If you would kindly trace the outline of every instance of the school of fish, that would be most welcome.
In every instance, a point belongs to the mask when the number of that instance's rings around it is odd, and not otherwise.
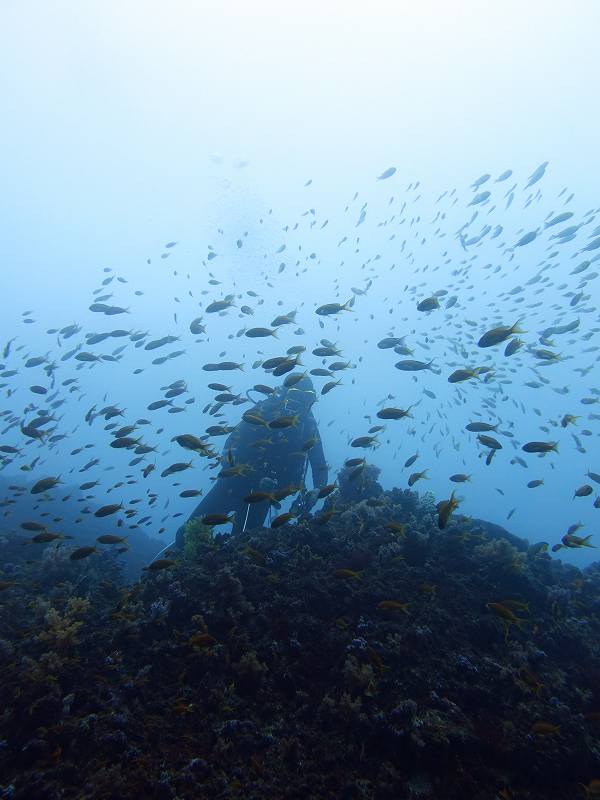
[[[184,243],[168,240],[159,256],[147,258],[147,270],[159,270],[162,304],[173,303],[171,330],[147,330],[134,324],[152,287],[132,287],[127,275],[105,266],[78,322],[62,320],[42,330],[32,309],[21,312],[23,331],[12,331],[0,352],[0,468],[12,481],[0,504],[9,526],[15,498],[29,492],[38,519],[18,523],[32,544],[69,539],[58,515],[47,521],[46,503],[60,499],[60,485],[78,485],[81,525],[88,515],[107,519],[107,533],[70,554],[73,560],[87,559],[103,547],[131,547],[136,527],[171,537],[188,511],[185,501],[206,492],[217,475],[234,479],[246,471],[232,453],[220,455],[220,441],[239,423],[257,426],[257,446],[269,438],[269,429],[292,427],[298,420],[283,416],[266,425],[247,407],[282,383],[288,388],[307,374],[318,384],[318,410],[326,455],[360,472],[366,462],[351,455],[361,448],[393,468],[392,485],[419,486],[441,469],[442,453],[454,452],[457,467],[440,477],[449,491],[437,505],[441,530],[458,507],[468,515],[468,502],[456,495],[457,484],[486,486],[498,461],[513,468],[514,481],[531,492],[531,505],[552,516],[553,504],[577,503],[577,515],[600,507],[598,376],[600,318],[594,294],[600,250],[599,208],[579,211],[573,191],[542,191],[549,162],[545,162],[519,180],[508,168],[427,199],[418,181],[401,186],[399,168],[388,167],[375,178],[376,200],[372,203],[356,195],[333,219],[309,205],[293,222],[280,225],[277,242],[265,244],[261,270],[231,268],[230,249],[243,256],[252,241],[252,231],[223,231],[201,257],[178,256]],[[551,530],[542,546],[552,551],[593,547],[590,535],[575,535],[583,523],[575,522],[565,531]],[[380,398],[366,407],[362,418],[345,419],[341,410],[375,391]],[[567,461],[564,498],[547,489],[544,481]],[[150,396],[134,383],[143,372],[155,388]],[[209,523],[228,524],[228,508]],[[502,497],[512,490],[506,484],[495,489]],[[284,512],[275,524],[294,522]],[[161,558],[153,570],[175,563]],[[298,193],[310,191],[310,179]]]

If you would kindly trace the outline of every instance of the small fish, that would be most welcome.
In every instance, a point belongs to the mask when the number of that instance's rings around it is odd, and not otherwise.
[[[516,322],[513,326],[499,326],[488,331],[482,335],[478,342],[479,347],[484,348],[496,345],[501,343],[515,334],[524,332],[518,327],[520,322]]]
[[[385,612],[410,614],[408,609],[409,603],[407,602],[402,602],[395,600],[384,600],[377,603],[377,608],[381,611]]]
[[[337,482],[330,484],[320,487],[318,490],[317,498],[322,499],[328,496],[337,489]]]
[[[221,514],[209,514],[202,517],[201,520],[202,524],[210,526],[217,526],[225,524],[232,523],[235,521],[235,513],[229,515]]]
[[[171,441],[176,441],[182,448],[203,454],[210,450],[209,444],[205,441],[191,434],[182,434],[172,438]]]
[[[530,546],[529,551],[532,555],[541,555],[548,552],[549,546],[548,542],[539,542]]]
[[[545,161],[530,175],[527,183],[524,188],[527,189],[539,181],[544,175],[549,162]]]
[[[147,406],[147,410],[152,410],[150,411],[157,410],[163,408],[167,406],[172,406],[173,404],[171,400],[161,399],[162,400],[155,401],[151,403]]]
[[[554,735],[558,735],[561,729],[561,725],[556,725],[552,723],[544,721],[536,721],[531,728],[531,733],[535,736],[540,736],[542,737]]]
[[[48,491],[57,485],[62,483],[59,477],[48,477],[40,480],[36,482],[30,490],[31,494],[37,494]]]
[[[294,386],[306,377],[306,372],[302,373],[294,373],[288,374],[284,380],[283,385],[287,388],[291,388]]]
[[[530,243],[536,239],[539,229],[536,229],[525,234],[515,243],[514,247],[521,247],[526,245]]]
[[[249,338],[264,338],[270,336],[277,338],[277,333],[276,329],[265,328],[261,327],[257,327],[246,330],[245,336]]]
[[[170,568],[176,565],[176,561],[172,559],[158,559],[149,564],[149,565],[141,568],[145,571],[155,572]]]
[[[321,395],[325,395],[327,394],[338,385],[342,385],[341,380],[327,382],[321,389]]]
[[[213,646],[217,643],[217,640],[207,632],[200,632],[194,634],[187,640],[187,644],[194,649],[202,649]]]
[[[206,313],[215,313],[219,312],[224,311],[233,306],[233,296],[228,296],[222,300],[216,301],[211,302],[206,308]]]
[[[206,327],[203,325],[201,317],[198,317],[190,322],[190,330],[195,336],[199,336],[201,334],[206,332]]]
[[[116,449],[131,449],[135,447],[140,443],[141,439],[135,439],[131,437],[122,437],[113,439],[110,443],[110,446]]]
[[[47,530],[47,526],[43,524],[35,522],[24,522],[19,526],[24,530],[35,532],[39,532]]]
[[[554,452],[558,453],[558,446],[556,442],[532,441],[522,446],[522,451],[529,453],[543,453]]]
[[[105,534],[97,537],[96,541],[102,544],[125,544],[127,540],[126,541],[126,537],[120,537],[115,535],[109,534]]]
[[[573,496],[573,499],[577,497],[585,497],[591,495],[593,492],[593,488],[588,484],[584,484],[576,489]]]
[[[251,504],[268,501],[271,503],[275,503],[275,499],[272,493],[265,491],[252,491],[247,495],[243,497],[243,503]]]
[[[285,512],[272,519],[270,527],[274,529],[282,526],[286,524],[292,520],[296,518],[296,515],[290,512]]]
[[[568,220],[573,216],[573,212],[563,212],[553,217],[548,221],[543,224],[545,228],[553,227],[554,225],[559,224]]]
[[[410,406],[405,410],[398,408],[392,407],[384,408],[377,412],[376,416],[380,419],[389,420],[398,420],[402,419],[406,417],[412,417],[409,410],[414,406]]]
[[[31,543],[42,544],[49,543],[61,539],[69,539],[73,538],[73,537],[58,533],[54,533],[49,531],[45,531],[37,534],[29,540]]]
[[[465,429],[471,432],[483,433],[488,432],[493,432],[497,430],[498,425],[493,425],[489,423],[481,422],[474,422],[466,425]]]
[[[482,368],[472,368],[468,369],[466,368],[464,369],[458,369],[451,373],[451,374],[448,378],[448,383],[454,383],[463,382],[467,380],[474,379],[478,379]]]
[[[476,191],[478,190],[481,185],[488,181],[491,176],[491,175],[486,173],[476,180],[470,187]]]
[[[515,615],[512,610],[505,605],[495,602],[486,602],[486,607],[501,619],[502,619],[505,625],[505,640],[507,639],[509,627],[515,625],[520,628],[528,621]]]
[[[404,464],[404,467],[407,468],[413,465],[417,459],[419,455],[419,454],[418,450],[417,452],[407,459]]]
[[[188,469],[192,466],[192,461],[188,462],[178,462],[171,465],[165,469],[161,473],[161,477],[167,477],[173,474],[184,471]]]
[[[509,357],[517,352],[524,346],[524,341],[517,337],[510,340],[506,346],[503,354],[507,357]]]
[[[283,429],[297,426],[299,422],[300,418],[298,414],[293,415],[284,415],[276,418],[272,420],[268,423],[268,427],[272,429]]]
[[[217,363],[210,363],[203,365],[202,369],[205,371],[230,371],[237,370],[244,371],[243,365],[239,363],[231,362],[219,362]]]
[[[391,349],[403,344],[403,337],[386,337],[378,342],[377,347],[380,349]]]
[[[377,180],[384,180],[389,178],[393,176],[396,172],[396,167],[389,167],[377,177]]]
[[[343,304],[335,303],[331,303],[320,306],[316,309],[316,314],[322,316],[328,316],[335,315],[343,311],[351,311],[354,304],[354,296],[350,300]]]
[[[574,549],[585,547],[595,548],[595,545],[590,544],[591,534],[585,537],[581,537],[577,536],[572,533],[566,533],[561,539],[562,546]]]
[[[117,504],[111,504],[103,506],[98,509],[94,512],[94,516],[101,518],[111,515],[124,508],[123,503]]]
[[[419,472],[412,473],[409,477],[408,482],[408,486],[411,487],[419,480],[423,479],[427,479],[427,474],[428,470],[426,470]]]
[[[317,436],[313,436],[306,441],[302,444],[301,449],[303,452],[307,452],[320,442],[320,438]]]
[[[354,468],[360,466],[365,466],[366,462],[365,458],[351,458],[346,460],[344,463],[344,467],[349,468]]]
[[[491,192],[486,190],[486,191],[476,194],[472,200],[468,205],[471,206],[475,205],[479,205],[486,202],[489,198],[491,196]]]
[[[498,450],[502,449],[502,444],[498,440],[493,437],[482,434],[477,436],[478,442],[484,446],[489,448],[492,450]]]
[[[576,424],[576,422],[579,417],[574,416],[570,414],[566,414],[562,417],[561,422],[561,427],[565,428],[570,424]]]
[[[432,366],[434,360],[427,362],[423,362],[416,360],[407,359],[397,362],[395,365],[396,368],[402,371],[416,371],[429,370],[434,371]]]
[[[456,498],[453,490],[449,499],[438,502],[437,506],[438,516],[438,526],[441,531],[446,527],[451,515],[459,506],[459,502]]]
[[[438,309],[440,308],[439,300],[437,296],[432,296],[421,301],[417,306],[417,310],[421,312],[426,312]]]
[[[384,524],[384,528],[392,533],[397,534],[401,536],[405,536],[405,531],[406,525],[395,520],[390,520]]]
[[[360,580],[362,575],[358,571],[346,568],[339,568],[333,571],[333,575],[338,578],[354,580]]]
[[[97,548],[94,546],[84,546],[79,548],[72,552],[69,556],[70,560],[81,560],[97,552]]]
[[[363,437],[358,437],[351,441],[351,446],[357,448],[373,448],[379,443],[376,436],[361,436]]]

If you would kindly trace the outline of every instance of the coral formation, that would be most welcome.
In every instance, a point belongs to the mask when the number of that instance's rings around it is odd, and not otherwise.
[[[207,551],[212,545],[214,541],[213,530],[210,526],[204,525],[199,518],[193,518],[188,521],[184,528],[184,554],[187,559],[197,562],[203,558]]]
[[[145,573],[139,581],[126,586],[109,556],[74,564],[52,544],[38,560],[25,557],[8,537],[2,545],[12,585],[1,593],[0,642],[0,796],[21,800],[239,798],[432,798],[486,800],[494,797],[554,800],[582,797],[600,774],[600,573],[597,564],[582,571],[487,533],[481,525],[455,514],[444,531],[437,529],[434,498],[400,490],[381,492],[373,476],[372,489],[353,502],[340,496],[329,498],[324,511],[336,510],[324,524],[319,515],[300,524],[224,536],[190,525],[186,534],[186,553],[172,567]]]

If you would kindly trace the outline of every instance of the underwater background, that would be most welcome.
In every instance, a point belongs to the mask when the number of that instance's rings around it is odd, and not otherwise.
[[[308,658],[301,682],[268,687],[261,638],[303,641],[297,602],[323,590],[306,638],[354,657],[342,667],[343,729],[360,738],[362,715],[409,651],[424,670],[435,650],[427,638],[435,630],[440,662],[460,635],[451,633],[466,613],[478,618],[469,647],[498,649],[532,705],[505,735],[516,748],[521,724],[526,752],[505,750],[506,742],[472,730],[471,755],[485,742],[500,758],[491,779],[470,766],[473,784],[445,783],[458,766],[436,751],[413,785],[391,755],[395,773],[327,783],[336,769],[316,757],[311,791],[267,782],[263,743],[250,743],[240,756],[253,770],[217,785],[208,743],[195,787],[156,777],[151,786],[130,783],[124,758],[114,796],[249,796],[564,797],[600,796],[597,733],[572,719],[596,712],[598,607],[597,539],[600,504],[599,294],[600,232],[597,84],[599,4],[580,0],[563,7],[532,3],[270,3],[7,2],[0,13],[0,83],[3,101],[1,177],[0,454],[0,616],[8,698],[27,695],[26,705],[7,711],[2,726],[2,797],[110,797],[113,778],[86,784],[64,764],[95,765],[86,748],[72,748],[73,731],[54,729],[74,705],[78,723],[96,711],[77,709],[78,693],[100,666],[81,665],[60,692],[60,713],[35,714],[44,679],[22,671],[25,657],[41,664],[43,647],[65,659],[49,683],[78,660],[53,642],[52,613],[64,622],[70,647],[139,657],[138,640],[111,642],[115,612],[162,624],[156,664],[174,635],[191,643],[197,675],[221,675],[223,693],[233,680],[215,654],[235,625],[255,645],[228,655],[244,701],[216,701],[221,719],[243,718],[222,711],[271,692],[331,695],[326,670],[309,686],[314,663]],[[174,537],[233,454],[218,459],[227,435],[258,397],[245,394],[256,385],[279,386],[293,371],[311,376],[317,395],[315,415],[332,486],[306,519],[228,539],[225,524],[177,553]],[[387,653],[370,643],[365,615],[376,606],[399,638]],[[201,701],[154,694],[156,710],[139,697],[137,713],[163,716],[181,702],[175,724],[188,725],[187,707]],[[249,621],[272,590],[289,599],[269,634]],[[418,620],[430,633],[406,634],[417,594],[435,617]],[[207,622],[221,591],[231,593],[231,619]],[[163,771],[138,741],[138,774]],[[537,625],[545,639],[546,675],[531,651]],[[499,695],[487,731],[518,702]],[[181,672],[177,660],[161,667],[160,691]],[[201,438],[213,454],[177,444],[183,433]],[[278,356],[291,362],[284,374],[263,365]],[[367,675],[353,651],[372,648]],[[367,748],[366,761],[377,758],[380,728]],[[281,764],[302,760],[288,741]],[[62,740],[33,752],[49,730]],[[84,644],[78,613],[93,617]],[[396,721],[415,719],[416,706],[396,712]],[[520,656],[508,657],[506,639],[520,643]],[[34,717],[30,731],[15,722],[26,712]],[[450,751],[467,758],[446,730]],[[291,495],[267,519],[290,509]],[[460,554],[444,542],[460,535]],[[565,764],[586,750],[568,776]],[[405,690],[403,702],[423,702]],[[331,604],[332,621],[319,615]]]

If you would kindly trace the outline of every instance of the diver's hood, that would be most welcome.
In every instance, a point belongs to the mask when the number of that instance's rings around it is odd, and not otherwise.
[[[292,387],[288,389],[283,389],[283,396],[286,407],[293,414],[296,410],[301,411],[308,411],[317,398],[313,384],[310,378],[304,377]]]

